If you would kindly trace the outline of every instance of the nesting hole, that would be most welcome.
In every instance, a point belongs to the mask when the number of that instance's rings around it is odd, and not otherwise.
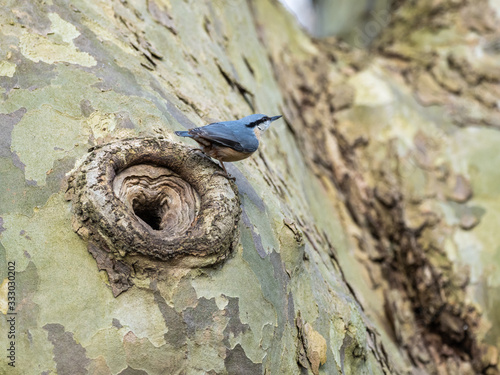
[[[167,168],[144,164],[130,167],[117,174],[113,182],[114,193],[134,214],[138,220],[142,222],[146,229],[151,229],[155,231],[161,231],[164,236],[171,237],[185,233],[190,227],[198,214],[200,206],[200,199],[198,194],[189,183]]]
[[[134,213],[154,230],[161,230],[161,224],[162,224],[164,208],[156,201],[144,201],[137,199],[133,201],[132,205]]]

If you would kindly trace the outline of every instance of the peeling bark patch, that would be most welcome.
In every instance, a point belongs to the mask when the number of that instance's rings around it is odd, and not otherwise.
[[[12,152],[12,164],[21,171],[23,172],[23,177],[27,186],[37,186],[37,185],[36,181],[30,180],[26,180],[24,174],[26,166],[20,159],[16,152]]]
[[[152,0],[148,0],[148,10],[151,15],[153,19],[162,25],[175,35],[179,32],[176,29],[172,18],[168,12],[165,8],[159,6],[156,2]]]
[[[241,179],[238,175],[237,181],[236,179],[239,192],[249,198],[252,203],[262,212],[265,212],[266,208],[264,203],[253,187],[242,174]]]
[[[2,217],[0,217],[0,234],[6,230],[3,226],[3,224],[4,222]]]
[[[112,284],[115,296],[125,289],[132,273],[127,271],[133,264],[134,272],[149,272],[153,269],[160,272],[163,262],[168,261],[170,265],[181,265],[187,267],[200,267],[214,264],[223,260],[230,254],[238,240],[238,222],[241,211],[236,186],[233,182],[217,173],[218,169],[216,164],[181,144],[153,138],[140,138],[116,142],[92,149],[86,160],[74,171],[68,180],[67,198],[73,202],[74,231],[94,245],[89,247],[102,269],[107,271]],[[103,256],[108,256],[110,262],[104,261]],[[100,247],[102,251],[97,251],[94,247]]]
[[[190,307],[184,310],[183,315],[184,321],[187,326],[187,333],[189,337],[194,337],[196,333],[204,330],[210,327],[213,323],[213,319],[215,314],[219,312],[219,310],[215,302],[214,298],[207,300],[206,298],[202,297],[195,308]]]
[[[134,123],[132,122],[128,113],[126,112],[120,112],[115,115],[115,118],[117,126],[117,127],[127,129],[134,129],[135,127]]]
[[[248,217],[245,211],[246,210],[243,210],[242,215],[242,219],[245,225],[251,232],[255,248],[257,252],[261,258],[266,258],[267,254],[263,246],[261,237],[260,236],[255,230],[255,228]]]
[[[482,217],[486,214],[486,210],[479,206],[470,206],[465,204],[461,204],[450,201],[449,206],[453,211],[455,216],[459,222],[459,226],[464,230],[469,230],[473,228],[478,225]]]
[[[148,373],[146,371],[140,370],[135,369],[129,366],[124,370],[122,371],[117,375],[148,375]]]
[[[100,81],[91,86],[103,91],[112,91],[123,94],[127,96],[136,96],[141,97],[145,96],[144,92],[139,89],[140,85],[137,81],[135,75],[130,70],[115,63],[108,55],[109,51],[101,50],[98,49],[99,43],[95,42],[90,49],[98,61],[106,61],[106,62],[90,70]],[[149,97],[148,99],[157,104],[161,109],[161,104],[157,103],[156,97]],[[115,83],[120,81],[120,86]]]
[[[60,44],[50,40],[42,36],[34,34],[24,34],[20,40],[20,50],[23,55],[34,62],[37,63],[41,61],[50,64],[57,62],[64,62],[72,64],[77,64],[82,66],[91,67],[97,65],[97,61],[92,56],[85,52],[78,51],[72,42],[68,43],[68,42]]]
[[[342,345],[340,349],[340,352],[341,368],[343,374],[345,372],[344,367],[346,351],[346,348],[350,347],[355,340],[353,340],[351,336],[345,334]]]
[[[47,64],[42,62],[36,63],[23,56],[20,52],[13,50],[11,60],[9,61],[16,65],[16,71],[13,77],[11,78],[0,77],[0,86],[5,89],[5,96],[8,96],[13,89],[22,89],[31,91],[48,86],[52,80],[56,77],[57,73],[56,65]]]
[[[28,111],[23,107],[14,112],[7,114],[0,114],[0,128],[2,136],[0,138],[0,157],[4,157],[12,159],[14,165],[23,171],[25,166],[19,159],[16,153],[11,151],[12,132],[16,124],[18,124],[26,113]]]
[[[262,364],[252,362],[246,355],[244,350],[240,344],[237,344],[233,350],[227,349],[226,351],[225,366],[228,374],[249,375],[262,374]]]
[[[293,325],[294,324],[295,316],[295,309],[293,295],[291,292],[288,295],[288,302],[287,306],[288,310],[288,322]]]
[[[0,167],[4,172],[8,179],[9,186],[12,192],[14,189],[20,193],[14,195],[9,192],[9,189],[4,189],[0,191],[0,214],[4,212],[18,212],[27,215],[31,215],[35,206],[44,206],[51,195],[61,190],[61,182],[66,173],[73,168],[75,161],[71,156],[60,160],[53,161],[53,167],[46,176],[47,186],[38,187],[35,181],[26,180],[24,172],[24,165],[18,159],[16,154],[12,154],[14,159],[19,161],[20,166],[17,166],[15,162],[5,158],[0,158]]]
[[[312,327],[310,323],[303,323],[300,312],[296,319],[296,324],[299,334],[299,338],[301,342],[301,348],[299,348],[298,357],[298,361],[302,366],[307,367],[307,364],[304,357],[306,356],[313,374],[318,375],[320,366],[326,363],[327,345],[326,341],[322,335]],[[343,367],[343,359],[342,361],[343,354],[341,349],[341,362]]]
[[[290,279],[284,268],[283,262],[279,253],[277,253],[273,248],[273,250],[269,255],[269,259],[273,267],[274,275],[275,279],[279,281],[279,285],[285,290],[288,283]]]
[[[174,347],[178,348],[186,344],[187,335],[186,328],[186,324],[183,320],[183,316],[173,308],[168,305],[165,300],[161,295],[159,291],[154,291],[154,299],[157,304],[165,322],[165,324],[168,328],[168,332],[164,336],[165,341],[170,344]]]
[[[46,4],[40,5],[42,4],[35,3],[30,0],[22,0],[17,2],[16,0],[17,6],[11,10],[17,18],[19,23],[32,30],[35,30],[41,34],[45,35],[49,32],[50,28],[50,22],[47,16],[48,10]]]
[[[232,337],[236,337],[244,333],[250,329],[249,324],[243,324],[240,319],[239,302],[239,298],[227,297],[228,303],[225,309],[226,313],[225,315],[229,317],[229,321],[223,333],[224,335],[224,345],[230,346],[229,339]]]
[[[457,175],[456,177],[454,186],[451,194],[449,195],[449,199],[459,203],[463,203],[471,199],[472,195],[472,189],[469,181],[465,177],[461,175]]]
[[[56,363],[56,367],[58,374],[84,375],[88,374],[87,367],[90,363],[90,359],[86,355],[86,350],[74,340],[73,334],[65,331],[63,326],[59,324],[48,324],[43,327],[48,333],[48,338],[53,345],[54,359]]]
[[[284,311],[289,309],[288,305],[289,299],[285,297],[286,295],[287,285],[290,279],[289,275],[286,273],[282,259],[280,254],[274,250],[269,254],[267,258],[271,264],[274,278],[273,279],[273,283],[268,283],[268,286],[261,288],[269,300],[275,301],[274,304],[277,311]],[[285,328],[286,316],[282,314],[278,314],[278,324],[274,334],[275,338],[281,339]],[[291,321],[293,322],[293,317]]]
[[[80,108],[83,116],[85,117],[89,117],[95,110],[92,106],[89,100],[85,99],[80,102]]]
[[[105,271],[108,275],[108,279],[111,285],[113,295],[116,296],[129,289],[133,285],[130,279],[132,271],[132,267],[120,260],[113,259],[109,257],[109,251],[103,249],[102,246],[96,245],[93,241],[89,241],[88,246],[88,251],[96,261],[99,270]]]

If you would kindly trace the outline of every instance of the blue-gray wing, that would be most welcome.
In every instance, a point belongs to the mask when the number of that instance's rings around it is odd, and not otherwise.
[[[188,132],[194,137],[199,137],[210,141],[233,149],[240,152],[252,152],[256,151],[259,145],[259,142],[252,129],[242,124],[235,121],[227,121],[229,122],[214,123],[202,127],[191,129]]]

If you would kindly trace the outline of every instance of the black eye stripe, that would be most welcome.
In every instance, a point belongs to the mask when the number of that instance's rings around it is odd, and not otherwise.
[[[268,117],[264,117],[260,119],[246,125],[248,127],[253,127],[257,126],[262,123],[267,121],[271,119]]]

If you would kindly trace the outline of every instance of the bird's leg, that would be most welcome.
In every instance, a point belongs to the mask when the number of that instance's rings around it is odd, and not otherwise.
[[[229,175],[222,161],[219,161],[223,169],[226,174],[226,175],[230,176]]]
[[[235,181],[237,179],[234,177],[230,176],[225,167],[222,161],[219,160],[220,163],[223,169],[225,174],[224,177],[225,177],[231,180]],[[214,172],[217,174],[224,175],[221,172],[217,171],[218,172]]]

